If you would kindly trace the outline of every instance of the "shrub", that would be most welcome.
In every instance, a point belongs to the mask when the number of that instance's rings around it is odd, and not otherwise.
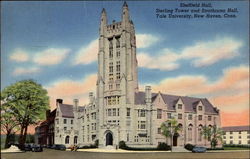
[[[157,149],[158,150],[167,150],[165,151],[171,150],[171,147],[167,144],[162,142],[158,144]]]
[[[119,148],[122,149],[127,149],[128,148],[125,142],[126,141],[120,141],[119,144]]]
[[[190,144],[186,144],[185,146],[185,150],[186,149],[190,151],[192,151],[195,146],[195,145]]]

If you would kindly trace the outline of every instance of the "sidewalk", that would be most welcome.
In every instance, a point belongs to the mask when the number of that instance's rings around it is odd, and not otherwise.
[[[110,153],[157,153],[155,152],[159,153],[172,152],[170,151],[134,151],[119,149],[115,150],[117,149],[105,149],[98,148],[94,149],[79,149],[76,151],[81,152],[95,152]],[[70,149],[65,150],[68,151],[70,151]]]

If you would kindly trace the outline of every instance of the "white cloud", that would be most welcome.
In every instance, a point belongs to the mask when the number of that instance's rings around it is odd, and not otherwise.
[[[63,49],[49,48],[49,49],[36,53],[33,59],[33,62],[39,65],[53,65],[61,63],[66,57],[70,51],[70,49]]]
[[[14,61],[19,62],[25,62],[29,60],[29,57],[28,53],[21,49],[15,49],[13,53],[11,54],[9,58]]]
[[[154,44],[155,43],[159,41],[159,38],[153,35],[149,34],[136,34],[136,42],[137,48],[147,48]]]
[[[96,39],[92,41],[87,45],[81,48],[76,54],[76,56],[74,60],[73,61],[73,65],[82,64],[89,64],[97,60],[98,52],[98,39]]]
[[[137,55],[138,63],[139,67],[143,67],[151,69],[169,70],[174,70],[178,68],[179,66],[180,65],[174,62],[178,59],[178,55],[174,53],[173,53],[169,50],[166,49],[162,55],[158,56],[151,57],[146,53],[140,53]]]
[[[151,69],[169,70],[173,70],[178,68],[179,66],[178,61],[181,60],[190,60],[191,64],[197,67],[209,66],[224,59],[230,59],[234,57],[239,55],[238,50],[242,45],[242,42],[236,40],[232,38],[224,37],[226,38],[216,38],[215,40],[204,42],[198,42],[193,45],[185,48],[181,51],[179,53],[171,51],[171,50],[166,48],[161,51],[156,55],[151,55],[147,53],[138,53],[138,62],[140,67],[143,67]]]
[[[218,38],[212,41],[204,42],[199,42],[194,45],[195,46],[188,47],[184,49],[181,55],[183,57],[180,57],[186,59],[190,59],[194,58],[196,60],[192,61],[192,63],[195,67],[199,67],[211,65],[223,59],[230,59],[234,57],[239,55],[238,50],[242,45],[242,43],[231,38],[226,37],[224,38]]]
[[[40,69],[37,67],[33,67],[29,68],[19,67],[21,68],[17,68],[13,71],[13,75],[16,76],[21,75],[32,74],[40,72]]]

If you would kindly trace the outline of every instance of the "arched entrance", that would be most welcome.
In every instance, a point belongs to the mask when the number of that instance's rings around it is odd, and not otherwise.
[[[106,146],[111,145],[113,145],[113,136],[111,132],[108,132],[106,135]]]
[[[173,137],[173,146],[177,146],[177,143],[179,134],[177,133],[175,133]]]

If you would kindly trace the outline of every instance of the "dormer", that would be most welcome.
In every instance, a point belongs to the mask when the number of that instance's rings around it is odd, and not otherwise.
[[[201,101],[197,101],[196,104],[195,109],[197,113],[202,114],[204,113],[205,109],[205,108],[202,102]]]
[[[176,100],[175,106],[175,110],[178,111],[184,111],[185,109],[184,107],[184,103],[182,99],[180,98],[177,99],[179,100]]]

